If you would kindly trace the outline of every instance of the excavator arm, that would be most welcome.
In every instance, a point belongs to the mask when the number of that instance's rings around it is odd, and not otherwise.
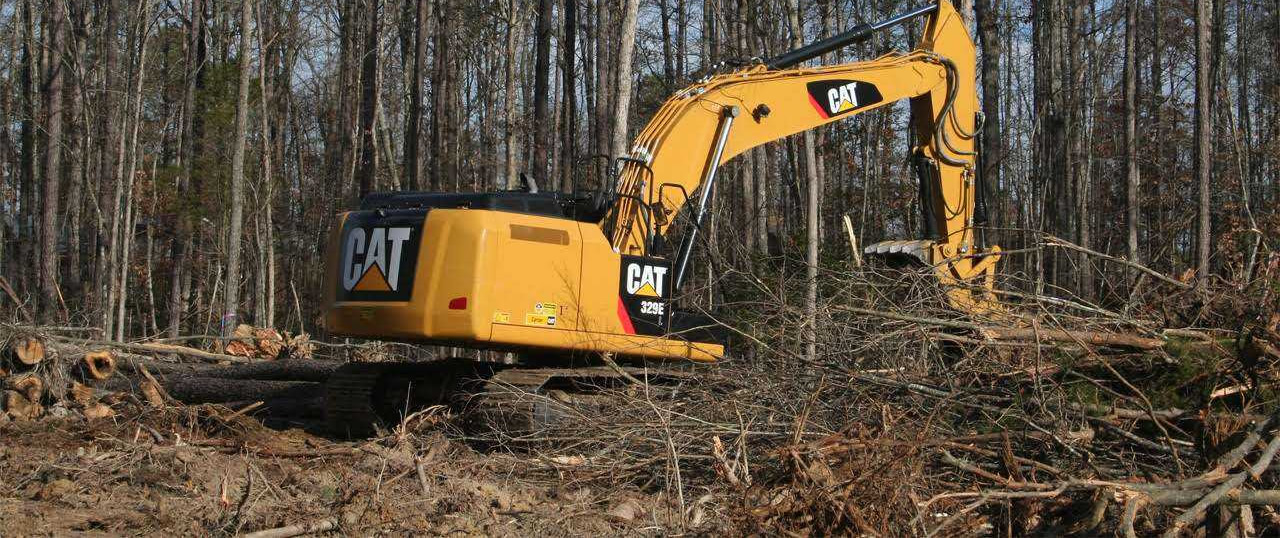
[[[715,76],[671,96],[637,138],[629,155],[624,158],[617,189],[617,200],[603,222],[617,252],[650,257],[684,205],[696,201],[693,230],[686,235],[677,260],[675,285],[680,285],[690,248],[720,165],[751,148],[909,98],[916,135],[912,159],[919,178],[923,237],[917,240],[885,242],[868,247],[868,253],[912,258],[931,266],[948,291],[950,305],[965,312],[996,310],[999,304],[989,298],[999,247],[983,247],[975,234],[978,110],[975,82],[976,51],[962,19],[947,0],[939,0],[934,4],[879,24],[865,26],[740,71]],[[875,60],[814,68],[790,67],[888,25],[926,14],[929,18],[920,45],[909,53],[891,53]]]

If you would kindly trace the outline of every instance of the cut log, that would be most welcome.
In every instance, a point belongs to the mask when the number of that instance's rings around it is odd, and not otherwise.
[[[81,365],[82,373],[86,378],[100,381],[111,377],[116,372],[116,360],[110,351],[93,351],[85,354],[82,359]]]
[[[166,406],[166,401],[161,392],[161,389],[157,382],[149,379],[144,379],[140,384],[139,389],[150,406],[159,408]]]
[[[6,390],[2,397],[4,409],[10,417],[16,420],[22,420],[36,418],[43,414],[43,409],[40,405],[29,400],[21,393],[16,391]]]
[[[19,337],[10,341],[6,350],[6,354],[14,364],[18,364],[30,367],[34,366],[43,360],[46,355],[46,350],[44,344],[40,339],[33,337]]]
[[[326,381],[343,363],[338,361],[325,361],[300,359],[261,362],[210,369],[200,375],[208,377],[231,379],[297,381],[305,381],[321,383]]]
[[[233,340],[229,341],[223,350],[227,354],[249,358],[274,359],[281,358],[286,349],[288,343],[280,332],[271,328],[259,328],[241,324],[233,332]]]
[[[115,416],[115,411],[106,405],[99,403],[95,403],[86,407],[82,412],[85,417],[86,418],[91,420],[105,418],[109,418]]]
[[[307,399],[323,393],[323,385],[315,382],[240,380],[231,379],[191,377],[161,381],[168,393],[177,400],[190,404],[201,403],[219,403],[233,401],[287,399]]]
[[[102,388],[120,391],[140,390],[152,405],[163,405],[168,399],[163,397],[163,393],[180,402],[188,404],[266,401],[287,399],[302,400],[313,399],[323,394],[323,383],[302,381],[250,380],[184,376],[156,377],[159,387],[150,387],[148,379],[135,382],[123,376],[119,376],[106,381]],[[158,394],[149,394],[155,388]]]
[[[73,382],[72,386],[69,392],[69,396],[73,402],[83,405],[88,405],[97,399],[96,391],[92,388],[78,382]]]
[[[14,377],[6,379],[5,386],[9,389],[17,392],[21,394],[28,400],[32,402],[40,402],[44,394],[45,390],[44,382],[40,378],[33,375],[23,375],[25,376]]]
[[[130,371],[137,371],[138,366],[143,365],[159,378],[180,377],[204,377],[230,379],[299,381],[324,382],[344,363],[337,361],[331,361],[296,359],[273,361],[266,361],[226,366],[221,365],[173,363],[128,358],[117,363],[121,368]]]

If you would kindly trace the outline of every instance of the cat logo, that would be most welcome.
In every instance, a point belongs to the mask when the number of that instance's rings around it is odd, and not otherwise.
[[[857,81],[835,88],[828,89],[827,95],[828,109],[832,115],[858,107],[856,90],[858,83]]]
[[[635,296],[654,297],[660,298],[664,296],[664,290],[665,276],[668,271],[667,267],[636,263],[632,262],[627,265],[626,272],[625,288],[628,294]]]
[[[810,103],[824,119],[828,119],[870,106],[882,101],[882,96],[876,87],[872,84],[867,82],[847,80],[828,80],[807,83]]]
[[[412,227],[375,227],[367,230],[361,227],[352,227],[349,231],[343,245],[342,272],[342,282],[344,290],[351,292],[394,292],[399,291],[401,262],[401,258],[405,251],[404,245],[411,237]]]

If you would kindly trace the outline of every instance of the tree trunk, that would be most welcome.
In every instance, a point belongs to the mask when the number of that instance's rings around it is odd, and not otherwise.
[[[259,126],[261,145],[261,162],[260,185],[257,193],[266,200],[256,201],[255,206],[265,209],[265,215],[260,211],[255,216],[255,225],[260,217],[266,222],[259,229],[255,242],[259,247],[259,256],[257,285],[259,292],[259,300],[255,301],[262,313],[262,317],[255,317],[255,323],[267,327],[274,327],[275,269],[274,231],[273,210],[275,187],[277,179],[274,173],[273,163],[278,163],[283,168],[283,162],[273,159],[272,136],[270,127],[272,88],[267,85],[268,48],[263,36],[267,28],[268,20],[265,10],[259,10],[258,17],[258,36],[257,43],[260,56],[258,75],[259,90],[261,97],[261,109]]]
[[[61,0],[51,0],[48,5],[47,47],[49,56],[44,79],[44,106],[46,114],[46,139],[40,232],[41,244],[39,272],[42,299],[39,304],[42,319],[47,323],[55,319],[60,296],[58,288],[58,258],[59,228],[57,219],[62,169],[61,165],[63,120],[64,44],[65,24],[64,7]]]
[[[127,154],[121,151],[120,166],[117,170],[119,179],[117,191],[122,223],[119,230],[113,230],[113,235],[121,243],[117,274],[118,278],[114,287],[117,300],[117,310],[113,326],[117,341],[123,341],[125,337],[129,266],[131,243],[136,222],[134,211],[134,185],[138,156],[139,136],[142,120],[143,97],[150,26],[151,4],[145,3],[140,7],[134,31],[138,48],[132,100],[132,123]],[[123,138],[120,147],[124,149]]]
[[[19,189],[21,194],[19,202],[22,212],[17,224],[18,231],[17,235],[26,239],[18,242],[18,267],[38,267],[35,252],[36,241],[31,240],[34,230],[30,216],[35,213],[36,201],[35,191],[37,186],[35,159],[37,148],[35,120],[37,113],[37,91],[35,81],[38,62],[34,56],[34,26],[32,0],[22,0],[21,13],[23,32],[19,92],[22,97],[22,109],[20,131],[21,142],[20,183]],[[17,272],[19,289],[26,292],[33,286],[31,270]]]
[[[532,161],[528,167],[536,182],[545,183],[549,178],[546,171],[550,170],[548,121],[549,79],[551,74],[550,51],[552,36],[553,0],[538,0],[538,10],[535,31],[536,44],[535,49],[534,116],[532,128],[534,140]]]
[[[671,87],[675,87],[675,70],[674,47],[671,30],[672,16],[670,10],[670,0],[658,0],[662,39],[663,67],[664,82]]]
[[[197,146],[200,142],[195,96],[198,88],[202,87],[203,65],[205,60],[204,19],[203,0],[192,0],[190,17],[183,102],[184,115],[182,128],[184,138],[182,165],[178,180],[178,191],[185,192],[192,188],[192,173],[194,169]],[[170,282],[168,332],[169,338],[176,338],[180,333],[182,320],[185,309],[184,275],[189,269],[189,261],[195,226],[194,217],[188,210],[177,218],[177,228],[173,244],[174,251]]]
[[[1248,47],[1249,15],[1246,2],[1240,1],[1237,5],[1236,52],[1238,137],[1239,141],[1238,154],[1243,216],[1254,231],[1244,253],[1245,263],[1242,273],[1242,280],[1247,282],[1252,279],[1259,249],[1263,238],[1252,208],[1253,195],[1251,189],[1254,177],[1252,148],[1253,142],[1250,97],[1251,78]]]
[[[129,371],[139,371],[144,367],[160,380],[177,379],[186,377],[228,379],[270,381],[287,381],[324,383],[344,362],[309,359],[294,359],[268,360],[229,365],[185,362],[166,362],[144,359],[140,356],[122,357],[119,363],[121,369]]]
[[[562,144],[560,190],[571,193],[574,188],[574,172],[576,168],[577,113],[576,100],[576,53],[577,0],[564,0],[563,21],[564,35],[561,45],[563,53],[562,82],[563,101],[562,122]]]
[[[756,220],[761,216],[757,210],[756,173],[755,151],[748,151],[743,154],[739,168],[741,188],[741,198],[740,205],[742,213],[740,230],[746,230],[743,242],[747,256],[745,265],[750,269],[752,260],[750,256],[757,251]],[[737,23],[735,25],[737,48],[744,53],[749,49],[749,36],[748,12],[750,5],[747,0],[738,0],[735,6]]]
[[[323,392],[323,384],[307,381],[295,381],[232,379],[216,377],[172,376],[158,379],[166,392],[175,399],[186,404],[217,403],[247,401],[261,401],[291,399],[311,399]],[[119,391],[133,391],[134,381],[123,376],[116,376],[102,384],[104,389]]]
[[[378,96],[378,60],[379,8],[380,0],[370,0],[365,12],[368,25],[366,29],[360,78],[361,84],[360,124],[361,142],[361,152],[358,197],[363,198],[371,192],[374,186],[377,169],[377,147],[375,118]]]
[[[1210,273],[1211,223],[1211,198],[1212,148],[1211,144],[1212,128],[1211,94],[1212,90],[1211,71],[1211,41],[1210,0],[1196,0],[1196,18],[1195,22],[1196,40],[1196,52],[1195,73],[1196,78],[1195,105],[1195,166],[1198,200],[1196,247],[1196,264],[1198,281],[1203,285]]]
[[[630,107],[632,80],[632,63],[636,35],[638,4],[640,0],[625,0],[617,60],[617,77],[612,144],[610,154],[612,160],[627,154],[629,105]]]
[[[818,229],[820,192],[823,187],[817,172],[815,144],[813,130],[808,130],[803,133],[803,154],[807,184],[806,223],[806,277],[805,324],[804,339],[806,347],[806,356],[812,361],[817,361],[817,329],[816,325],[817,303],[817,280],[820,234]],[[789,23],[792,40],[791,47],[798,48],[804,45],[799,0],[788,0]]]
[[[428,22],[431,18],[431,0],[413,0],[416,5],[413,29],[413,53],[412,72],[409,78],[409,90],[410,100],[407,113],[408,117],[404,140],[404,152],[406,188],[410,190],[419,190],[421,184],[422,166],[420,157],[422,132],[423,98],[422,92],[425,81],[428,26]]]
[[[247,139],[248,99],[251,70],[250,37],[252,21],[252,2],[245,1],[241,6],[239,52],[239,74],[231,170],[230,199],[230,217],[227,248],[228,253],[223,315],[221,322],[223,336],[229,336],[237,324],[237,312],[239,304],[240,269],[241,260],[245,172],[244,165]]]
[[[505,123],[505,189],[512,190],[518,185],[517,148],[517,101],[515,97],[519,94],[515,89],[517,85],[516,74],[520,55],[521,31],[523,27],[521,12],[522,8],[522,0],[508,0],[507,23],[506,56],[504,79],[505,87],[509,90],[505,92],[506,100],[504,109]]]
[[[1005,157],[1005,145],[1001,119],[1001,94],[1000,63],[1003,52],[999,29],[1001,6],[1000,0],[978,0],[975,7],[979,35],[982,48],[981,71],[983,123],[981,152],[982,156],[981,178],[989,212],[987,225],[999,230],[1003,225],[997,201],[1004,199],[1000,192],[1002,186],[1001,173]]]
[[[1151,147],[1154,165],[1150,171],[1158,173],[1166,163],[1164,156],[1163,111],[1163,99],[1164,83],[1163,79],[1162,0],[1152,0],[1151,14],[1152,18],[1152,53],[1150,69],[1151,87],[1150,105],[1152,139]],[[1162,243],[1166,241],[1163,205],[1164,193],[1166,189],[1165,182],[1157,181],[1154,186],[1155,206],[1152,230],[1148,235],[1149,239],[1148,243]],[[1148,244],[1148,263],[1152,263],[1157,249],[1154,244]]]
[[[1125,60],[1124,75],[1124,101],[1125,119],[1124,129],[1126,176],[1127,251],[1129,262],[1140,263],[1138,239],[1139,200],[1140,180],[1137,156],[1136,124],[1137,112],[1137,52],[1136,48],[1138,0],[1126,0]]]
[[[69,182],[67,195],[65,227],[67,232],[67,261],[66,266],[68,295],[83,304],[84,291],[81,258],[83,219],[83,193],[86,176],[87,126],[87,117],[84,113],[84,104],[86,69],[85,62],[88,38],[87,23],[87,6],[75,1],[71,6],[71,19],[74,25],[70,35],[74,38],[72,63],[75,68],[72,73],[69,106],[71,132],[68,147],[69,161],[68,172]]]

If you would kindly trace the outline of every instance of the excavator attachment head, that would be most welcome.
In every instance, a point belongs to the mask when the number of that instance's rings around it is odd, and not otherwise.
[[[869,259],[879,259],[889,266],[898,268],[911,266],[931,268],[943,289],[948,305],[955,310],[973,315],[1001,315],[1006,309],[994,294],[995,271],[1001,256],[999,247],[993,246],[978,253],[954,253],[950,245],[929,240],[899,240],[881,242],[866,246],[863,254]]]

